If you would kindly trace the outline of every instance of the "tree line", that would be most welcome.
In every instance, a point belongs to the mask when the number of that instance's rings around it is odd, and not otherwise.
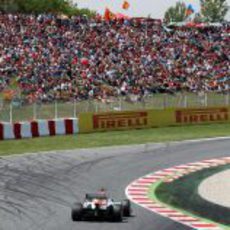
[[[7,12],[16,13],[14,12],[25,13],[32,13],[36,14],[45,13],[60,14],[64,14],[68,16],[79,15],[85,15],[90,17],[96,15],[96,12],[88,9],[82,8],[84,9],[79,9],[76,4],[72,3],[74,2],[70,0],[0,0],[0,11]]]
[[[76,4],[73,3],[73,0],[0,0],[0,11],[7,12],[33,13],[36,14],[45,13],[60,14],[64,14],[68,16],[77,15],[85,15],[89,17],[95,16],[97,12],[87,9],[79,9]],[[229,7],[226,0],[200,0],[200,4],[201,8],[199,12],[192,12],[193,21],[200,22],[220,22],[224,21],[226,15],[229,9]],[[188,10],[190,10],[183,1],[178,1],[175,6],[169,7],[165,13],[164,18],[165,22],[183,22],[190,19],[191,15]]]
[[[198,22],[209,22],[213,23],[218,22],[222,22],[224,21],[229,9],[229,7],[226,0],[200,0],[200,11],[198,12],[195,11],[190,14],[188,11],[189,10],[185,3],[181,1],[178,1],[175,6],[170,7],[166,12],[164,18],[165,21],[169,23],[170,22],[183,22],[190,19],[191,15],[193,17],[193,21]]]

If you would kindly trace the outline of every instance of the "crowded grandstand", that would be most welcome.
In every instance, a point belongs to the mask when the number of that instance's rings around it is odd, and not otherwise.
[[[122,95],[136,95],[139,99],[148,95],[158,93],[192,92],[211,91],[226,92],[229,88],[229,75],[230,71],[229,62],[230,55],[229,36],[230,27],[229,23],[207,24],[175,24],[171,25],[162,23],[162,21],[149,18],[116,18],[112,20],[106,20],[101,17],[88,18],[83,16],[67,17],[48,14],[35,15],[14,13],[0,13],[0,91],[4,91],[13,83],[22,96],[29,102],[38,101],[49,102],[55,99],[74,100],[96,99],[101,100]]]

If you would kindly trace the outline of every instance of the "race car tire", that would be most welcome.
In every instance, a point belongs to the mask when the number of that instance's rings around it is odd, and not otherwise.
[[[73,221],[80,221],[82,220],[83,212],[83,207],[81,203],[75,203],[72,209],[71,216]]]
[[[122,205],[115,205],[113,208],[113,220],[117,222],[122,222],[123,218],[123,209]]]
[[[123,200],[122,204],[123,208],[123,215],[126,217],[130,217],[131,213],[131,204],[129,200],[128,199],[124,199],[126,200]]]

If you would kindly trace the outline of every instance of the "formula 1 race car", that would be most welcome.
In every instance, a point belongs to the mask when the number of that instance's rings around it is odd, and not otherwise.
[[[73,221],[80,221],[89,218],[105,219],[111,221],[122,222],[124,216],[125,217],[129,217],[131,214],[131,207],[130,202],[129,200],[125,200],[121,202],[116,202],[112,199],[107,196],[104,192],[97,192],[99,193],[86,194],[85,199],[83,203],[75,203],[72,209],[71,215]]]

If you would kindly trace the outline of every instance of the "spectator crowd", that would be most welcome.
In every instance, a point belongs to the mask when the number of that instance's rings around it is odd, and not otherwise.
[[[51,101],[56,98],[75,99],[80,100],[93,98],[102,100],[112,96],[127,95],[135,95],[142,97],[149,94],[166,92],[171,93],[185,91],[193,92],[206,91],[221,91],[228,90],[230,75],[230,39],[229,35],[230,29],[229,24],[221,26],[200,28],[169,28],[154,20],[146,19],[124,19],[109,21],[104,21],[100,19],[89,19],[82,17],[74,17],[70,19],[49,15],[0,14],[0,92],[7,88],[14,81],[23,96],[33,100]]]

